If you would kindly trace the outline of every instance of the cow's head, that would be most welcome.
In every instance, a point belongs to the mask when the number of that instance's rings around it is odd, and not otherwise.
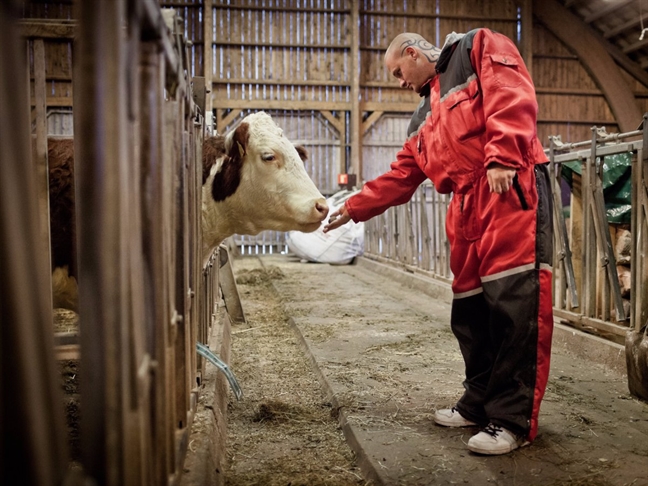
[[[318,228],[328,213],[327,203],[306,172],[304,166],[307,151],[302,147],[296,148],[285,136],[269,115],[262,111],[245,117],[237,128],[219,140],[215,139],[209,142],[217,153],[221,151],[220,157],[213,156],[214,167],[208,161],[203,168],[203,233],[212,248],[225,238],[233,234],[256,234],[264,230],[312,232]],[[204,149],[205,156],[209,157],[208,151]]]

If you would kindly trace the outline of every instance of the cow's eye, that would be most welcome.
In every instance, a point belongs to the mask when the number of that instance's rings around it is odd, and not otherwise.
[[[262,160],[266,162],[271,162],[275,160],[276,160],[276,158],[275,154],[271,153],[267,153],[262,155]]]

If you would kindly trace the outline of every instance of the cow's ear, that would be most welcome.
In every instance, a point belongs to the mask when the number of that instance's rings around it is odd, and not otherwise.
[[[305,162],[308,158],[308,153],[305,147],[304,147],[300,145],[295,146],[295,147],[302,161]]]
[[[228,154],[231,158],[236,159],[241,159],[245,156],[249,138],[249,125],[246,123],[241,123],[235,130],[231,136],[230,143],[228,147]]]

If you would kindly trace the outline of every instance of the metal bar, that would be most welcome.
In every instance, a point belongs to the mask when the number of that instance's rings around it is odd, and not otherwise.
[[[550,146],[550,165],[553,197],[554,199],[554,219],[557,230],[555,233],[557,237],[558,251],[554,253],[562,263],[566,281],[566,286],[569,291],[571,308],[575,308],[579,307],[579,303],[571,252],[566,224],[562,207],[560,184],[560,166],[555,163],[555,145],[553,137]]]

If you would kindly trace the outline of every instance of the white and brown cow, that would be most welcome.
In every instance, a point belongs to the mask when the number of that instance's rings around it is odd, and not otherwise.
[[[305,171],[306,150],[301,147],[295,147],[267,113],[259,112],[245,117],[236,129],[225,135],[208,138],[203,146],[202,230],[203,234],[203,258],[207,258],[224,239],[234,234],[257,234],[264,230],[312,232],[317,229],[328,214],[327,203]],[[50,214],[52,254],[54,307],[77,310],[77,295],[75,253],[74,184],[73,141],[69,139],[50,139],[48,150],[50,173]]]
[[[205,142],[203,150],[203,199],[202,204],[203,256],[207,257],[226,238],[234,234],[254,235],[264,230],[311,232],[317,230],[329,211],[327,203],[305,171],[303,161],[307,156],[304,147],[296,147],[287,139],[271,117],[263,111],[246,116],[236,129],[224,136],[210,138]]]

